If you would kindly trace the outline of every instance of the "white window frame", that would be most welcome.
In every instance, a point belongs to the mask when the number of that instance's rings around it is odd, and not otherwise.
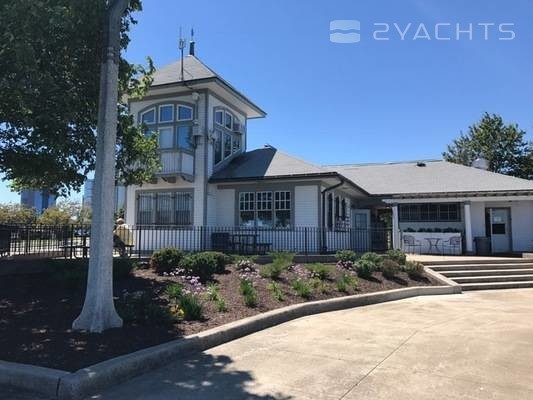
[[[153,125],[157,123],[157,119],[158,117],[156,107],[153,107],[141,113],[140,120],[140,124]],[[154,118],[153,122],[145,122],[144,119],[144,115],[148,114],[149,113],[153,111],[154,113]]]
[[[215,110],[214,122],[216,126],[217,125],[223,127],[225,127],[224,123],[225,121],[225,113],[227,113],[223,110]],[[222,122],[220,123],[218,122],[216,117],[219,112],[222,116]]]
[[[176,121],[180,122],[187,121],[192,121],[194,118],[194,111],[193,107],[181,104],[177,104],[176,107]],[[191,113],[191,117],[186,119],[181,119],[180,116],[179,109],[180,107],[183,108],[189,109]]]
[[[293,214],[292,207],[292,192],[289,190],[284,190],[280,191],[274,191],[274,202],[273,206],[274,214],[274,228],[281,229],[290,229],[292,224],[292,218]],[[277,226],[277,211],[289,211],[289,226]],[[288,201],[287,198],[287,193],[288,195]],[[277,198],[279,194],[279,199]]]
[[[157,115],[158,119],[157,119],[159,124],[172,123],[174,122],[175,116],[175,108],[174,104],[162,104],[158,106],[158,111]],[[172,113],[170,120],[162,120],[161,117],[161,109],[164,108],[170,108]]]

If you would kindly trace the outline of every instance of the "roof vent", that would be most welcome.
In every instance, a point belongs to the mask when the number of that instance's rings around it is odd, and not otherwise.
[[[424,162],[419,161],[419,162],[416,163],[416,166],[419,167],[426,167],[426,163]]]
[[[472,162],[472,167],[483,170],[488,170],[489,168],[489,163],[486,159],[479,157]]]

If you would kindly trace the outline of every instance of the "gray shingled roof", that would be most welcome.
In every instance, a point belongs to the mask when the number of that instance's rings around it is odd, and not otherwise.
[[[186,81],[193,80],[219,77],[216,73],[204,64],[196,57],[188,55],[189,56],[184,57],[184,78]],[[164,67],[156,69],[156,70],[153,76],[153,82],[152,86],[162,85],[176,83],[181,81],[181,60],[180,60]]]
[[[263,148],[243,153],[234,159],[226,166],[212,175],[210,181],[222,181],[271,178],[284,177],[314,175],[324,175],[328,176],[337,175],[334,171],[330,171],[286,154],[272,147]]]
[[[440,161],[425,161],[425,167],[417,166],[417,162],[381,164],[331,166],[323,167],[331,171],[335,171],[349,179],[372,195],[413,194],[421,193],[425,194],[485,192],[510,191],[533,191],[533,181],[525,180],[439,160]]]

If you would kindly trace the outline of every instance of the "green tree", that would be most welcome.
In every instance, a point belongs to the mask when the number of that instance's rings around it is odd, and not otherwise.
[[[73,222],[71,214],[67,210],[57,207],[50,207],[43,211],[43,212],[39,217],[37,221],[39,224],[46,225],[65,225],[70,224]]]
[[[468,132],[462,134],[449,145],[443,155],[447,161],[470,166],[475,159],[479,157],[485,158],[489,164],[489,170],[495,172],[527,179],[533,179],[533,143],[526,140],[526,132],[520,129],[517,124],[505,124],[501,116],[494,114],[485,113],[479,122],[469,127]]]
[[[0,204],[0,224],[31,224],[36,222],[37,216],[34,208],[27,208],[22,206],[18,204]]]
[[[0,0],[0,170],[16,190],[26,187],[49,189],[58,194],[64,194],[80,188],[89,172],[94,169],[100,68],[102,52],[105,0],[22,0],[12,1]],[[159,167],[156,136],[145,137],[141,129],[134,126],[133,119],[128,113],[127,98],[143,96],[150,84],[154,66],[149,59],[147,67],[131,64],[121,57],[120,66],[119,116],[117,138],[117,179],[127,184],[148,182]],[[121,48],[126,49],[129,42],[128,34],[131,24],[135,23],[131,13],[141,10],[141,0],[130,0],[129,7],[122,21],[121,36]]]

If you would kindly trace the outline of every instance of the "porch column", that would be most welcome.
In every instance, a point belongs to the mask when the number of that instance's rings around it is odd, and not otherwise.
[[[397,204],[393,204],[391,208],[392,210],[392,244],[394,249],[400,249],[401,247],[400,239],[399,222],[398,206]]]
[[[465,202],[464,205],[464,213],[465,231],[466,253],[468,254],[472,254],[473,252],[473,238],[472,231],[471,210],[471,206],[469,202]]]

